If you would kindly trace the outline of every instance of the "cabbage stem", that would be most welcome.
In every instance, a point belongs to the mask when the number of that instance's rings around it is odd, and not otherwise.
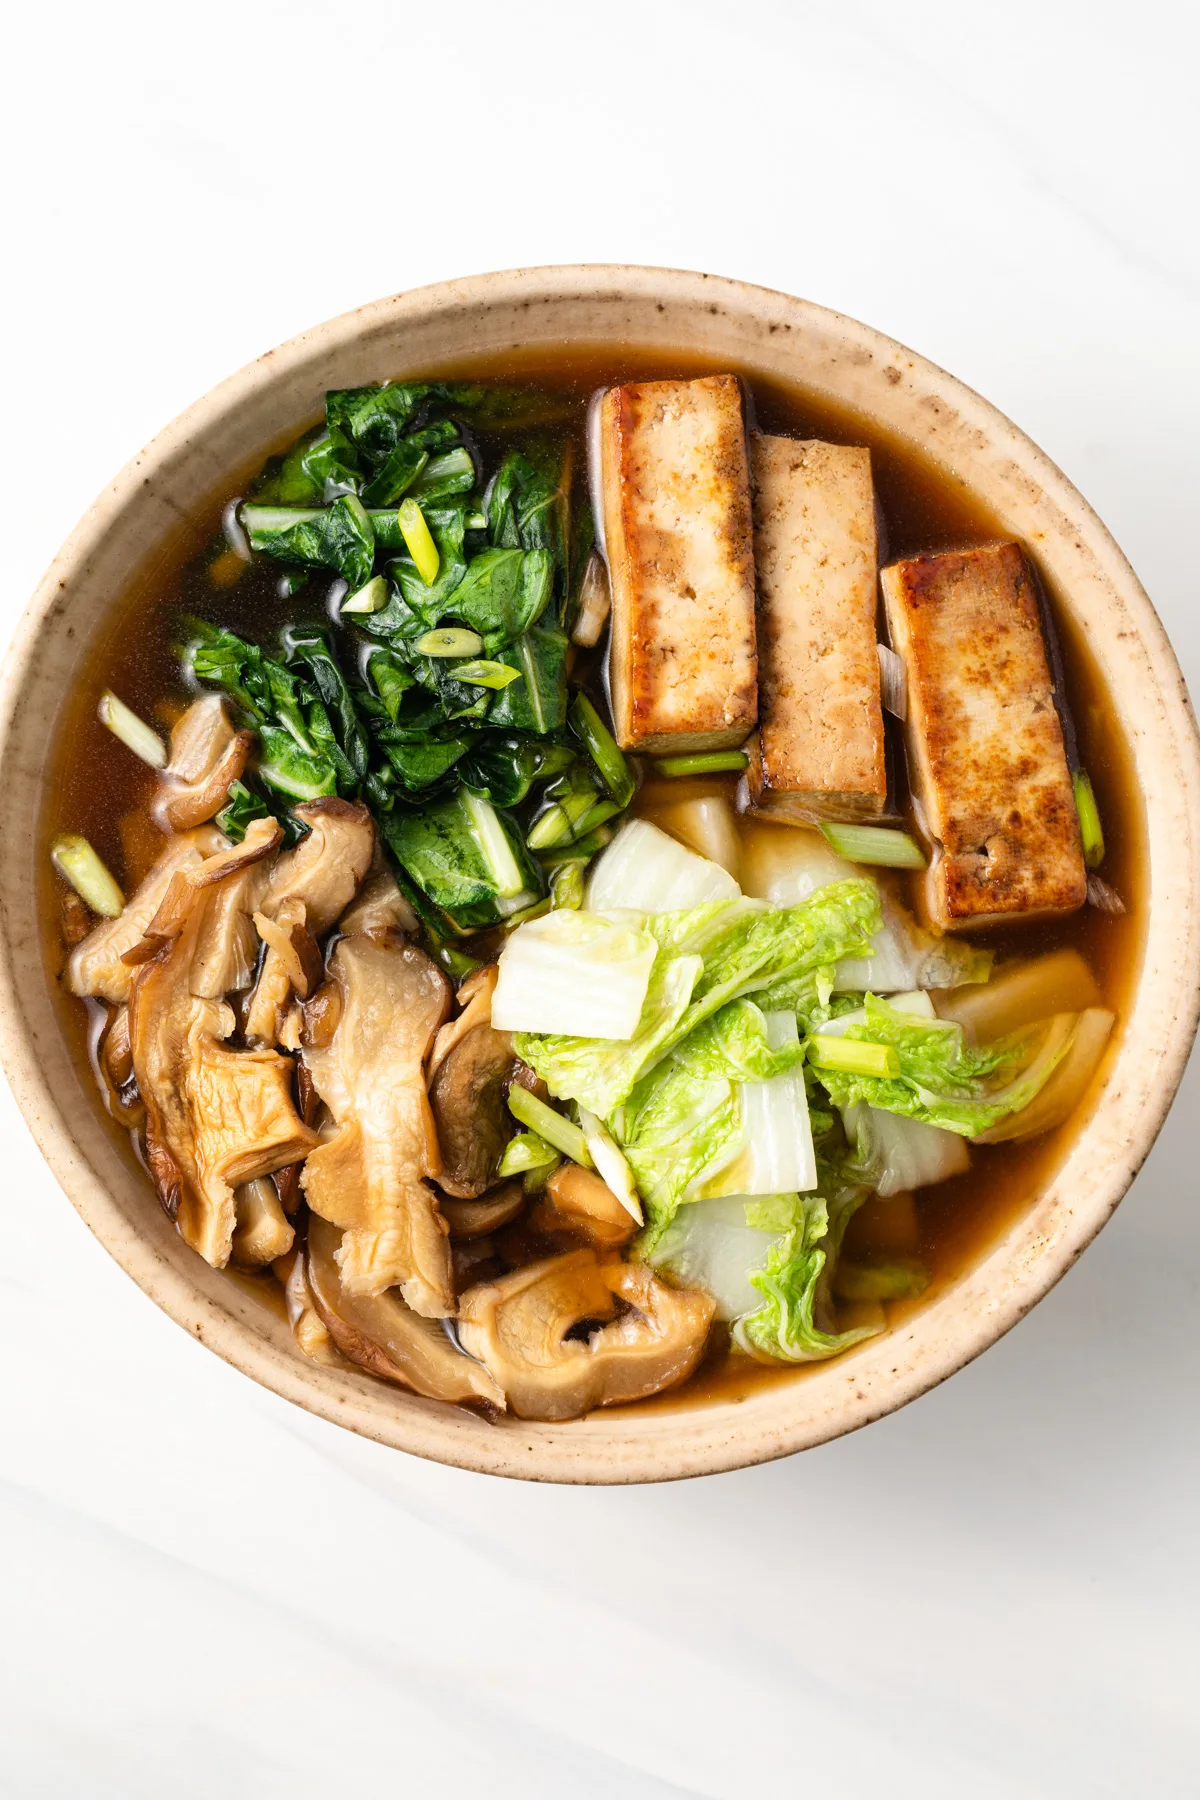
[[[808,1060],[813,1066],[847,1074],[895,1079],[901,1072],[898,1054],[893,1046],[817,1034],[808,1040]]]

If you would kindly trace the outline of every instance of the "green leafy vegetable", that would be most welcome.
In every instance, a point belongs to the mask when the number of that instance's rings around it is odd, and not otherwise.
[[[948,1021],[917,1017],[867,994],[861,1021],[846,1025],[844,1039],[894,1047],[900,1074],[891,1078],[816,1068],[815,1074],[839,1109],[862,1103],[967,1136],[975,1136],[1030,1103],[1070,1047],[1074,1020],[1068,1017],[976,1051],[967,1045],[962,1027]]]
[[[734,1341],[744,1350],[760,1358],[798,1362],[821,1360],[838,1354],[879,1330],[874,1324],[840,1332],[833,1328],[829,1287],[846,1225],[863,1196],[862,1190],[840,1190],[832,1200],[822,1194],[799,1196],[791,1203],[791,1222],[782,1240],[769,1251],[763,1267],[749,1276],[752,1286],[763,1296],[760,1308],[738,1320],[733,1329]]]
[[[630,1095],[636,1082],[698,1026],[728,1002],[784,980],[814,982],[843,956],[857,954],[879,924],[879,902],[872,882],[850,881],[827,886],[798,906],[774,911],[755,901],[716,901],[688,912],[650,916],[645,923],[659,947],[638,1032],[628,1044],[583,1038],[518,1034],[517,1053],[535,1069],[556,1096],[575,1099],[606,1120]]]
[[[540,882],[515,832],[488,802],[462,788],[450,798],[417,812],[395,811],[381,821],[386,843],[411,880],[434,905],[450,914],[461,928],[483,927],[510,916],[538,897]]]

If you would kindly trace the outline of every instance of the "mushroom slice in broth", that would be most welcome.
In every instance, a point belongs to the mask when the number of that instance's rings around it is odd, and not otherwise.
[[[461,1298],[458,1335],[465,1349],[483,1362],[506,1393],[511,1410],[524,1419],[557,1421],[578,1417],[598,1407],[644,1398],[687,1379],[701,1358],[714,1314],[714,1301],[700,1291],[671,1288],[643,1266],[599,1259],[592,1249],[583,1249],[518,1270],[496,1282],[473,1287]],[[593,1321],[598,1325],[586,1340],[568,1335],[582,1323]]]
[[[170,759],[161,774],[154,809],[160,827],[181,832],[213,818],[227,802],[231,785],[242,774],[255,737],[251,731],[236,731],[228,718],[221,696],[207,693],[194,701],[177,722],[171,734]]]
[[[328,1048],[305,1047],[302,1060],[338,1129],[308,1157],[301,1180],[311,1210],[345,1232],[338,1255],[343,1285],[354,1295],[376,1295],[397,1284],[411,1309],[427,1317],[448,1317],[455,1309],[446,1227],[428,1180],[440,1177],[441,1159],[425,1084],[424,1061],[449,1004],[449,984],[433,962],[414,946],[359,937],[338,940],[328,969],[341,994],[341,1011]]]
[[[458,1349],[441,1323],[415,1314],[394,1289],[375,1295],[353,1294],[347,1289],[339,1269],[341,1233],[326,1221],[314,1216],[308,1223],[307,1280],[317,1310],[335,1345],[344,1355],[372,1373],[398,1383],[427,1398],[451,1402],[482,1400],[502,1409],[506,1403],[503,1392],[486,1368]]]

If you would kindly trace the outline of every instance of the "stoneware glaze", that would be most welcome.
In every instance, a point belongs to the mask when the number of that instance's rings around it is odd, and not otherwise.
[[[1051,1288],[1108,1219],[1152,1145],[1173,1096],[1196,1028],[1200,977],[1200,744],[1177,662],[1150,602],[1109,533],[1059,470],[999,412],[945,373],[874,330],[810,303],[729,280],[655,269],[582,266],[515,271],[437,285],[368,305],[290,341],[223,383],[156,438],[95,502],[49,570],[9,649],[0,694],[0,1049],[15,1095],[56,1177],[92,1231],[143,1290],[186,1329],[239,1369],[301,1406],[386,1444],[466,1468],[524,1478],[589,1483],[669,1479],[738,1467],[802,1449],[863,1425],[931,1388],[994,1342]],[[742,1400],[613,1409],[570,1424],[491,1423],[366,1377],[311,1365],[295,1349],[287,1325],[230,1277],[211,1270],[187,1248],[159,1209],[149,1182],[114,1139],[66,1046],[40,944],[36,906],[47,751],[60,710],[114,604],[179,542],[180,519],[193,519],[319,413],[323,390],[436,371],[470,353],[502,354],[568,340],[701,352],[835,398],[913,442],[988,503],[1006,532],[1030,545],[1061,606],[1075,619],[1114,697],[1144,795],[1148,918],[1132,1006],[1071,1146],[1044,1190],[975,1268],[901,1327],[801,1376],[762,1384]]]

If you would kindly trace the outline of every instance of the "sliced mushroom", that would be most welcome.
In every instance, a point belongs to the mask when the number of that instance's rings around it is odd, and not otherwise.
[[[231,1249],[232,1261],[250,1267],[263,1267],[276,1261],[291,1249],[295,1235],[294,1228],[285,1216],[273,1182],[265,1176],[259,1176],[239,1187],[235,1195],[236,1220]]]
[[[546,1232],[570,1231],[582,1235],[599,1247],[614,1248],[627,1243],[636,1229],[636,1224],[625,1206],[598,1175],[573,1163],[565,1163],[548,1179],[543,1197],[534,1212],[532,1222],[537,1229]]]
[[[307,1276],[305,1254],[299,1247],[294,1246],[273,1265],[273,1272],[282,1285],[289,1323],[295,1340],[302,1353],[316,1363],[326,1366],[349,1366],[334,1344],[327,1328],[317,1311]]]
[[[376,1295],[398,1283],[408,1306],[425,1317],[449,1316],[454,1304],[446,1226],[427,1178],[440,1178],[441,1160],[424,1078],[424,1060],[449,1003],[449,984],[433,962],[413,945],[352,936],[339,940],[330,959],[329,972],[341,992],[341,1013],[328,1048],[304,1048],[301,1060],[336,1121],[337,1132],[309,1155],[300,1181],[312,1211],[345,1230],[338,1256],[343,1284],[354,1295]]]
[[[306,909],[302,900],[291,897],[283,902],[274,918],[269,918],[261,911],[254,913],[254,924],[260,938],[278,957],[292,990],[300,1000],[305,1000],[311,991],[320,984],[323,971],[323,961],[320,950],[306,923]]]
[[[228,878],[257,867],[276,850],[282,839],[281,827],[275,819],[260,819],[252,822],[241,844],[228,845],[202,861],[177,870],[172,876],[156,911],[147,924],[142,938],[124,953],[124,962],[135,966],[156,956],[164,945],[178,936],[191,915],[198,893],[224,885]],[[213,909],[205,908],[205,920],[209,920]],[[207,945],[207,953],[212,955],[212,945]]]
[[[498,1162],[513,1128],[506,1102],[507,1089],[517,1063],[510,1036],[482,1023],[466,1034],[442,1061],[431,1085],[430,1096],[442,1158],[441,1188],[454,1197],[472,1200],[485,1192],[494,1179]]]
[[[117,1006],[128,1001],[133,968],[124,961],[125,954],[143,938],[147,927],[157,911],[176,871],[197,865],[228,842],[210,827],[168,840],[160,856],[116,919],[101,922],[76,946],[67,963],[66,986],[76,996],[103,999]]]
[[[278,919],[286,903],[299,904],[306,930],[315,941],[330,930],[352,900],[372,860],[375,846],[374,826],[365,806],[329,797],[295,807],[294,816],[309,828],[306,837],[292,850],[279,858],[260,910],[269,919]],[[245,1031],[250,1042],[276,1044],[282,1015],[292,993],[288,968],[276,947],[269,944],[247,1014]]]
[[[701,1356],[714,1314],[714,1300],[699,1291],[670,1288],[642,1265],[600,1261],[593,1250],[583,1249],[518,1270],[498,1281],[472,1288],[460,1300],[459,1337],[465,1349],[486,1365],[505,1392],[512,1411],[525,1419],[557,1421],[578,1417],[595,1408],[643,1398],[687,1379]],[[583,1322],[598,1322],[586,1341],[568,1335]],[[618,1318],[618,1300],[628,1308]]]
[[[391,930],[415,932],[419,922],[415,912],[403,894],[392,872],[386,865],[377,849],[373,863],[357,895],[338,921],[339,931],[345,935],[379,935]]]
[[[477,1238],[508,1225],[519,1215],[526,1201],[521,1182],[513,1180],[503,1184],[480,1200],[444,1199],[441,1203],[441,1210],[448,1224],[451,1240],[456,1243]]]
[[[161,774],[153,809],[161,829],[183,831],[211,819],[227,802],[230,786],[243,772],[255,736],[252,732],[235,730],[229,720],[221,695],[207,694],[192,702],[171,731],[169,762]]]
[[[307,1262],[308,1284],[318,1312],[339,1351],[372,1373],[399,1383],[424,1397],[449,1402],[483,1400],[503,1409],[504,1394],[485,1368],[457,1348],[445,1328],[436,1320],[417,1316],[394,1289],[370,1297],[349,1292],[339,1272],[339,1232],[334,1226],[314,1216],[309,1223]]]
[[[110,1015],[98,1043],[95,1061],[104,1084],[106,1103],[111,1116],[129,1130],[137,1129],[144,1121],[145,1109],[133,1083],[133,1068],[129,1034],[128,1006],[123,1005]]]
[[[291,1100],[291,1062],[271,1051],[231,1051],[222,1040],[233,1030],[234,1014],[226,1002],[192,993],[193,969],[208,912],[220,890],[219,884],[193,890],[191,909],[176,937],[166,942],[155,957],[139,965],[131,983],[129,1025],[133,1068],[146,1110],[146,1155],[160,1200],[188,1243],[217,1268],[228,1263],[236,1220],[234,1188],[301,1158],[317,1141],[316,1133],[304,1126]]]
[[[449,1021],[439,1030],[429,1060],[428,1070],[431,1082],[445,1059],[464,1037],[481,1024],[490,1024],[492,1000],[498,976],[498,964],[492,963],[477,970],[465,978],[457,990],[455,998],[460,1009],[456,1017]]]

